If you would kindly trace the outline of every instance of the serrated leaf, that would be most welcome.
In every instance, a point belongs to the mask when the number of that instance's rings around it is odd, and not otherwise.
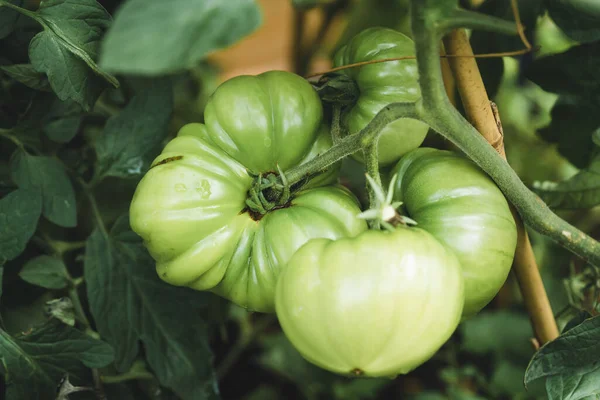
[[[581,44],[561,53],[538,58],[525,70],[526,77],[540,86],[545,90],[563,95],[567,95],[583,97],[589,101],[597,102],[600,85],[597,75],[600,68],[600,41]]]
[[[38,192],[24,189],[17,189],[0,200],[0,264],[4,261],[11,260],[15,258],[22,253],[29,240],[35,232],[39,218],[41,214],[42,204],[41,197]]]
[[[45,29],[34,37],[29,46],[29,54],[32,65],[38,72],[42,72],[47,75],[52,88],[61,100],[69,99],[78,102],[86,110],[90,110],[105,86],[104,81],[118,87],[118,81],[111,75],[101,70],[95,62],[101,38],[110,25],[111,20],[110,16],[102,6],[95,0],[45,0],[40,3],[40,7],[36,14],[36,18]]]
[[[19,276],[28,283],[50,289],[61,289],[66,287],[69,282],[66,267],[62,261],[55,257],[43,255],[28,261],[24,266],[19,273]]]
[[[538,132],[541,137],[545,140],[552,143],[558,143],[558,151],[574,165],[581,169],[585,168],[591,163],[595,147],[592,140],[592,135],[594,131],[600,127],[600,115],[597,111],[598,106],[594,105],[584,98],[572,96],[560,96],[551,111],[551,122],[549,126],[545,127]]]
[[[74,190],[71,182],[62,164],[59,160],[53,158],[42,156],[33,156],[19,150],[13,156],[11,163],[11,176],[13,180],[20,188],[29,189],[34,189],[40,191],[43,199],[43,214],[47,219],[56,224],[63,227],[74,227],[77,223],[76,203]]]
[[[556,375],[548,377],[546,381],[546,388],[549,400],[578,400],[587,398],[591,395],[593,399],[597,399],[600,394],[600,363],[596,368],[583,374]]]
[[[151,162],[159,151],[158,146],[166,136],[168,132],[168,123],[173,107],[173,99],[171,83],[166,79],[155,81],[136,94],[121,113],[109,119],[104,130],[104,134],[96,140],[97,165],[96,174],[101,177],[112,176],[125,178],[139,176],[146,172]]]
[[[208,343],[207,323],[200,317],[199,310],[211,307],[214,298],[211,294],[170,286],[160,280],[156,274],[154,262],[145,249],[139,237],[129,230],[127,219],[123,218],[116,222],[109,236],[99,230],[95,230],[87,241],[84,268],[84,273],[91,311],[100,334],[115,347],[116,355],[115,365],[121,371],[128,370],[139,351],[139,342],[143,343],[148,362],[161,383],[175,392],[185,400],[208,399],[219,397],[212,366],[212,356]]]
[[[5,369],[6,391],[7,399],[32,400],[54,400],[57,385],[67,371],[72,379],[83,382],[87,368],[100,368],[109,364],[114,359],[112,349],[108,344],[95,339],[76,329],[63,324],[59,320],[52,319],[41,327],[29,333],[14,337],[9,336],[5,331],[0,330],[0,352]]]
[[[128,0],[116,11],[114,23],[108,32],[102,44],[100,65],[110,71],[140,75],[158,75],[171,73],[194,67],[210,52],[229,46],[255,30],[261,23],[261,12],[254,0],[214,0],[208,1],[186,0]]]
[[[16,65],[0,66],[0,70],[10,77],[23,84],[33,89],[45,91],[51,90],[47,77],[42,73],[36,71],[31,64],[14,64]]]
[[[586,320],[592,317],[592,315],[587,311],[583,310],[579,310],[575,316],[569,320],[563,329],[563,333],[565,333],[575,327],[579,325]]]
[[[2,39],[9,35],[13,30],[18,19],[19,19],[20,15],[18,12],[5,6],[6,7],[0,7],[0,39]],[[18,6],[22,6],[23,0],[8,0],[8,2]]]
[[[546,344],[538,350],[531,360],[526,372],[525,379],[526,384],[540,378],[553,375],[566,374],[583,374],[597,369],[600,364],[600,360],[597,355],[600,354],[600,317],[595,317],[586,320],[577,326],[562,334],[556,339]]]
[[[577,209],[590,208],[600,204],[600,154],[598,154],[589,167],[579,172],[569,179],[561,182],[534,182],[534,188],[536,192],[549,207],[557,209]]]
[[[588,42],[600,40],[600,2],[587,0],[545,0],[548,11],[551,17],[567,36],[579,42]]]

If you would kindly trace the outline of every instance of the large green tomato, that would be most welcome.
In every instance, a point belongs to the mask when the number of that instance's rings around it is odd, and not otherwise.
[[[274,290],[279,271],[298,248],[311,238],[336,238],[356,235],[366,229],[366,223],[354,217],[360,212],[357,200],[346,190],[340,187],[317,187],[337,181],[337,169],[331,170],[314,178],[284,206],[260,216],[248,210],[245,203],[253,181],[249,170],[255,173],[275,171],[278,164],[284,171],[315,156],[331,145],[329,133],[321,127],[321,108],[319,100],[308,83],[292,74],[273,72],[261,76],[236,78],[220,87],[209,101],[206,117],[207,125],[187,124],[154,161],[151,168],[139,184],[130,207],[131,228],[141,236],[154,259],[159,276],[168,283],[200,290],[210,290],[248,309],[266,312],[274,311]],[[289,97],[286,110],[281,90]],[[227,105],[230,119],[220,110]]]
[[[284,171],[297,164],[307,153],[315,141],[322,122],[322,108],[320,100],[316,92],[307,81],[297,75],[280,71],[270,71],[257,76],[241,76],[228,80],[219,87],[208,101],[204,114],[209,137],[220,148],[251,171],[256,172],[276,171],[277,164]]]
[[[288,339],[308,361],[335,373],[375,377],[386,377],[409,372],[430,358],[447,340],[455,330],[460,320],[463,306],[463,280],[459,263],[455,255],[430,234],[422,229],[401,227],[393,231],[367,231],[354,238],[344,238],[334,241],[323,239],[313,239],[298,250],[280,276],[276,293],[276,310],[279,321]]]
[[[395,199],[403,202],[403,213],[416,221],[419,227],[429,232],[455,252],[461,264],[465,282],[465,299],[464,316],[467,317],[476,313],[493,299],[505,281],[510,270],[515,252],[517,236],[516,227],[506,199],[493,181],[471,161],[456,153],[428,148],[420,148],[409,153],[395,166],[390,175],[397,173],[398,177],[394,191]]]
[[[352,78],[358,87],[360,94],[355,104],[344,109],[342,113],[342,119],[350,134],[358,132],[365,127],[384,106],[396,102],[414,102],[420,98],[416,59],[403,60],[377,63],[343,70],[341,72]],[[415,55],[414,43],[410,38],[399,32],[385,28],[369,28],[358,34],[336,53],[334,60],[335,67],[361,62]],[[378,147],[380,165],[386,165],[395,162],[404,154],[416,148],[424,141],[428,128],[425,123],[412,119],[401,119],[387,125],[380,137]],[[354,156],[361,160],[362,155],[358,153]]]

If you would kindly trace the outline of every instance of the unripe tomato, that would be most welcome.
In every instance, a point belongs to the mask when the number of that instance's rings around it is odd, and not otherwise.
[[[214,93],[207,104],[204,114],[208,135],[216,145],[252,172],[276,171],[277,164],[284,171],[298,163],[312,147],[322,123],[322,105],[316,92],[307,81],[297,75],[281,71],[271,71],[255,76],[238,76],[223,83]]]
[[[356,133],[365,127],[383,107],[395,102],[414,102],[420,98],[416,59],[408,59],[371,64],[339,71],[353,79],[358,87],[360,94],[355,104],[342,110],[342,119],[350,134]],[[362,62],[415,55],[414,43],[410,38],[389,28],[367,28],[353,38],[337,52],[334,58],[334,67]],[[424,140],[429,127],[423,122],[412,119],[401,119],[387,125],[380,136],[378,148],[380,165],[387,165],[397,161],[404,154],[418,147]],[[362,160],[362,154],[356,153],[355,158]]]
[[[465,298],[464,317],[473,315],[491,301],[506,280],[512,264],[517,240],[516,226],[505,197],[490,177],[468,159],[456,153],[428,148],[420,148],[409,153],[392,169],[391,174],[398,174],[394,193],[395,199],[403,202],[402,214],[414,219],[419,227],[429,232],[448,247],[454,251],[460,261],[465,281]]]
[[[253,181],[249,172],[264,173],[276,171],[278,165],[284,171],[317,155],[330,145],[329,131],[321,128],[321,104],[309,83],[291,73],[270,72],[257,77],[243,77],[217,91],[210,100],[206,118],[208,125],[187,124],[154,161],[151,168],[138,185],[130,207],[131,228],[141,236],[154,259],[159,276],[168,283],[200,290],[210,290],[242,306],[255,311],[273,312],[275,284],[280,270],[299,247],[312,238],[336,238],[356,235],[366,229],[366,223],[354,217],[360,212],[357,199],[342,187],[318,187],[338,180],[335,168],[315,177],[300,191],[293,194],[289,202],[262,215],[250,211],[245,202]]]
[[[409,372],[430,358],[447,340],[455,330],[460,320],[463,303],[463,282],[460,266],[454,254],[431,235],[422,229],[401,227],[393,231],[367,231],[356,237],[335,240],[313,239],[298,250],[280,276],[276,293],[276,310],[279,321],[288,339],[308,361],[335,373],[373,377],[386,377]]]

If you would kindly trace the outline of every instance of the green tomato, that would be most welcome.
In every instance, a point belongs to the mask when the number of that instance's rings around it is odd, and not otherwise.
[[[395,102],[416,102],[420,97],[416,59],[403,60],[377,63],[343,70],[341,72],[352,78],[358,87],[360,94],[356,103],[342,110],[342,120],[350,134],[356,133],[365,127],[383,107]],[[414,43],[410,38],[399,32],[385,28],[369,28],[358,34],[336,53],[334,60],[334,67],[362,62],[415,55]],[[402,155],[418,147],[424,140],[429,127],[423,122],[412,119],[400,119],[387,125],[381,135],[378,143],[379,161],[381,165],[391,164],[399,159]],[[356,159],[362,160],[362,154],[355,154]]]
[[[336,240],[314,239],[299,249],[280,276],[276,293],[276,312],[281,325],[287,337],[304,358],[320,367],[336,373],[372,377],[389,377],[409,372],[430,358],[448,339],[455,330],[460,320],[464,301],[461,269],[456,256],[429,233],[419,228],[402,228],[392,231],[367,231],[354,238],[344,238]]]
[[[465,297],[464,316],[468,317],[476,313],[492,300],[506,280],[513,261],[517,237],[516,226],[505,197],[492,180],[470,160],[456,153],[428,148],[421,148],[408,153],[393,169],[390,176],[398,174],[394,190],[395,199],[403,202],[403,214],[415,220],[419,227],[433,234],[436,238],[454,251],[460,261],[465,281]]]
[[[208,101],[204,114],[209,137],[220,148],[251,171],[256,172],[277,171],[277,164],[284,171],[297,164],[307,153],[315,141],[322,122],[322,105],[316,92],[307,81],[297,75],[281,71],[271,71],[255,76],[239,76],[225,82],[215,92]]]
[[[217,135],[203,124],[190,124],[183,127],[176,138],[169,142],[137,187],[130,209],[131,228],[142,237],[150,253],[155,260],[158,274],[166,282],[199,290],[210,290],[248,309],[265,312],[274,312],[274,290],[279,271],[298,248],[311,238],[336,238],[356,235],[366,229],[366,223],[354,217],[360,212],[357,200],[346,190],[340,187],[313,187],[319,184],[328,184],[338,178],[329,172],[315,178],[306,186],[311,188],[295,193],[289,203],[262,216],[257,216],[247,210],[245,202],[253,180],[249,174],[247,162],[260,172],[274,168],[278,163],[285,168],[289,167],[293,159],[299,162],[324,150],[330,141],[319,138],[329,133],[321,129],[320,137],[315,135],[304,153],[282,141],[272,141],[268,159],[261,159],[254,153],[247,154],[233,149],[232,143],[238,143],[238,149],[250,141],[243,137],[243,132],[254,136],[254,142],[265,144],[265,138],[275,138],[274,130],[244,130],[238,122],[229,141],[219,130]],[[307,127],[296,126],[295,134],[312,136],[313,119],[306,118]],[[289,123],[275,122],[284,131],[297,123],[302,114],[298,112]],[[271,108],[256,110],[257,118],[247,115],[252,126],[265,113],[271,113]],[[295,138],[292,142],[304,146],[305,138]],[[301,104],[298,94],[289,101]],[[280,162],[271,152],[280,156],[286,162]],[[255,152],[268,150],[257,145]],[[240,87],[240,96],[245,97],[244,87]],[[227,151],[242,158],[235,159]],[[214,142],[212,137],[218,137],[220,141]]]

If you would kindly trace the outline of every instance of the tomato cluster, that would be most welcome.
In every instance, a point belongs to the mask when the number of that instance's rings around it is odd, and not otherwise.
[[[506,200],[491,179],[466,157],[443,150],[419,148],[428,129],[421,121],[403,119],[386,127],[380,139],[380,164],[394,164],[393,198],[402,202],[400,213],[417,222],[416,227],[400,225],[388,230],[368,229],[355,195],[337,183],[339,163],[291,184],[286,183],[286,172],[310,161],[333,146],[319,96],[307,81],[291,73],[274,71],[255,76],[241,76],[223,83],[210,98],[204,113],[205,124],[187,124],[159,155],[138,186],[130,208],[131,226],[143,239],[155,261],[159,276],[170,284],[211,291],[247,309],[262,312],[276,312],[285,334],[307,360],[336,373],[369,376],[392,376],[412,370],[432,356],[454,332],[461,319],[476,313],[496,295],[508,275],[516,245],[516,228]],[[356,102],[342,108],[341,121],[346,136],[360,131],[386,103],[417,100],[419,95],[415,62],[403,60],[376,64],[345,70],[360,90]],[[390,29],[373,28],[356,35],[335,57],[336,66],[414,54],[412,40]]]

